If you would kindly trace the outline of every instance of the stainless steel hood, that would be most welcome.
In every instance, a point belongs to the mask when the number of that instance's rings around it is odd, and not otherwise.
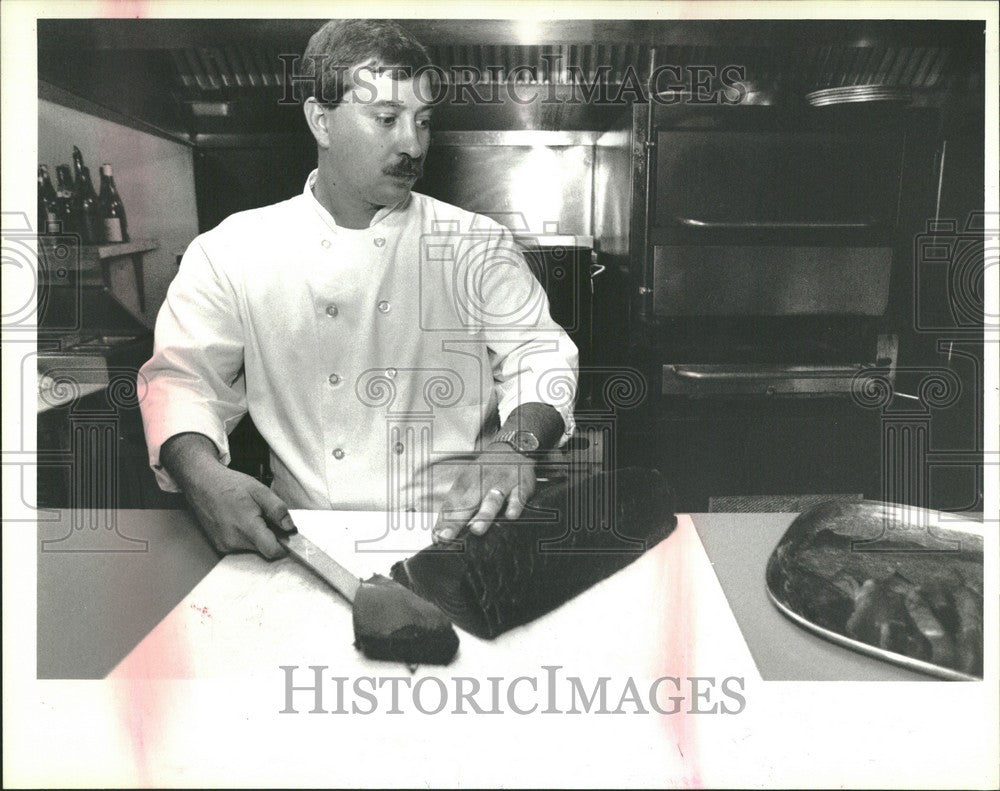
[[[976,69],[969,62],[982,47],[982,23],[878,21],[723,21],[565,20],[531,23],[502,20],[408,20],[401,22],[429,47],[433,61],[449,73],[458,66],[482,72],[479,87],[514,79],[529,96],[532,89],[563,99],[562,104],[533,102],[526,106],[506,99],[491,105],[444,106],[437,120],[438,128],[458,130],[605,130],[614,124],[613,108],[586,101],[568,102],[578,83],[619,86],[632,74],[645,81],[654,47],[656,63],[683,67],[735,65],[743,69],[743,80],[755,91],[797,99],[816,89],[876,83],[910,89],[917,103],[940,104],[949,93],[963,93]],[[285,94],[285,63],[298,54],[321,20],[79,20],[39,20],[39,72],[42,82],[191,142],[207,142],[206,134],[252,136],[286,134],[298,125],[298,108],[278,103]]]

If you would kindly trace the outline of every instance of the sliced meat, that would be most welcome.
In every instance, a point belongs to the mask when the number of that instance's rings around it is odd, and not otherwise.
[[[906,609],[915,625],[931,647],[931,661],[944,667],[955,667],[955,648],[953,640],[947,633],[927,602],[920,594],[919,590],[915,588],[906,594],[904,601]]]
[[[629,564],[671,533],[676,523],[671,489],[656,470],[628,468],[583,478],[572,483],[560,482],[540,489],[519,520],[495,522],[483,536],[466,534],[452,546],[428,548],[392,567],[391,576],[437,606],[460,627],[473,634],[489,639],[545,614]]]

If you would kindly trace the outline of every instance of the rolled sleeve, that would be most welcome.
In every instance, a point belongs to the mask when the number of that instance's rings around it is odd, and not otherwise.
[[[196,239],[184,255],[179,272],[171,284],[156,321],[153,356],[138,372],[138,389],[143,394],[140,404],[150,463],[160,487],[166,491],[179,491],[177,484],[161,465],[160,452],[163,443],[177,434],[192,432],[205,435],[215,444],[220,461],[227,465],[230,461],[228,434],[247,411],[245,383],[242,374],[244,354],[243,336],[236,295],[229,280],[214,267]]]
[[[555,408],[563,418],[564,432],[558,445],[563,446],[575,431],[574,410],[577,393],[578,369],[578,349],[566,333],[551,317],[547,297],[541,285],[531,272],[509,232],[505,230],[499,235],[494,254],[486,259],[480,283],[481,293],[485,294],[482,324],[490,354],[501,426],[516,408],[526,403],[545,403]]]

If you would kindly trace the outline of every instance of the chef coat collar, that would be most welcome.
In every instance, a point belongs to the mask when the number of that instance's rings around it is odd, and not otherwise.
[[[318,200],[313,192],[313,188],[318,175],[318,169],[314,169],[308,176],[303,193],[324,222],[336,231],[364,231],[374,227],[398,209],[402,211],[410,204],[410,194],[396,204],[385,206],[379,209],[373,217],[367,229],[348,229],[338,225],[334,217]]]

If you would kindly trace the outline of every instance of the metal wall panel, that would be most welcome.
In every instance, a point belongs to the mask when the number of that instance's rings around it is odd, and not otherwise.
[[[424,178],[415,186],[416,190],[470,211],[486,214],[516,232],[592,235],[593,149],[591,145],[498,145],[469,142],[449,145],[433,144],[427,157]]]

